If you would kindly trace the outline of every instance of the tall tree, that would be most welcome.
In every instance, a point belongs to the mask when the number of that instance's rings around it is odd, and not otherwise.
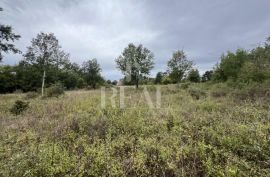
[[[12,28],[13,27],[1,24],[0,25],[0,62],[2,61],[3,57],[3,56],[2,52],[7,53],[11,51],[11,52],[16,53],[21,53],[19,49],[16,48],[14,44],[11,43],[15,41],[16,40],[18,40],[21,36],[14,33]],[[0,6],[0,11],[4,11],[3,10]]]
[[[103,79],[100,74],[101,70],[100,66],[97,61],[96,59],[91,59],[93,60],[89,60],[83,63],[82,70],[84,77],[86,81],[87,85],[89,85],[93,88],[95,89],[97,84],[101,82]]]
[[[240,70],[248,58],[248,52],[242,49],[238,49],[235,53],[231,52],[228,52],[225,56],[224,53],[221,57],[221,61],[220,64],[218,64],[214,70],[214,72],[213,79],[217,81],[226,81],[230,79],[234,81],[236,81],[240,72]]]
[[[24,61],[28,64],[38,66],[36,67],[43,71],[42,82],[42,97],[44,94],[44,88],[45,84],[46,72],[48,68],[53,67],[57,69],[61,68],[68,60],[68,54],[65,53],[61,48],[57,39],[54,35],[53,33],[44,33],[42,32],[38,34],[36,38],[32,39],[31,43],[32,43],[30,47],[27,48],[27,52],[24,56]]]
[[[131,83],[136,85],[136,88],[138,88],[140,79],[150,74],[150,70],[153,68],[154,64],[153,59],[154,61],[154,56],[152,52],[148,49],[142,46],[143,45],[135,46],[134,44],[130,43],[124,50],[120,56],[116,59],[117,68],[120,69],[125,76]]]
[[[202,76],[202,82],[206,82],[211,80],[213,73],[212,69],[211,71],[206,71]]]
[[[200,75],[198,70],[197,69],[193,69],[189,72],[188,77],[187,79],[192,82],[197,82],[195,83],[200,82]]]
[[[187,58],[183,50],[179,50],[175,52],[174,52],[171,59],[169,60],[167,64],[168,68],[169,75],[173,82],[176,83],[181,82],[182,80],[188,73],[192,68],[193,62],[187,59]]]

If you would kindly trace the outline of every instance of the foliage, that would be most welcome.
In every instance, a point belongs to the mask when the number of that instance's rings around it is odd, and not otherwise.
[[[269,82],[250,86],[245,90],[253,90],[253,99],[245,99],[235,96],[236,91],[240,92],[245,91],[237,88],[231,88],[225,83],[214,84],[210,83],[190,83],[187,90],[179,89],[174,85],[161,86],[161,109],[149,108],[148,104],[141,96],[144,90],[136,90],[132,87],[125,89],[125,98],[126,108],[120,108],[118,103],[115,107],[108,105],[104,109],[96,105],[101,101],[100,92],[96,90],[84,91],[70,91],[65,97],[30,100],[34,102],[18,120],[8,111],[12,104],[23,94],[16,94],[0,95],[0,176],[7,176],[153,176],[260,176],[265,177],[269,176],[269,168],[270,148],[268,139],[269,131],[269,101],[263,103],[261,95],[269,88]],[[226,97],[208,97],[217,89],[226,90]],[[203,97],[199,92],[199,100],[190,96],[191,89],[197,92],[204,91]],[[154,100],[156,96],[155,89],[148,89],[150,97]],[[107,92],[106,103],[111,103],[111,92]]]
[[[200,82],[200,78],[201,80],[199,72],[197,69],[192,69],[189,73],[187,77],[187,81],[188,80],[191,82],[196,82],[196,83]]]
[[[112,85],[117,85],[118,82],[115,80],[113,82],[112,80]]]
[[[42,70],[47,68],[48,67],[53,66],[51,67],[61,68],[68,60],[68,54],[66,54],[62,49],[61,51],[61,47],[59,44],[58,40],[53,33],[46,33],[40,32],[42,33],[37,34],[36,38],[33,38],[31,42],[31,46],[28,47],[27,50],[26,54],[24,56],[24,60],[26,63],[39,66]]]
[[[198,100],[202,98],[205,98],[206,96],[206,92],[203,91],[203,90],[196,88],[189,88],[188,91],[191,96],[195,99]]]
[[[230,86],[229,87],[227,83],[218,83],[214,85],[213,85],[210,90],[210,95],[215,98],[219,98],[224,97],[228,95],[230,94],[228,93],[232,93],[232,88]]]
[[[258,84],[254,83],[247,85],[244,87],[240,89],[237,89],[232,92],[232,97],[237,100],[250,100],[254,101],[258,99],[259,99],[262,101],[269,102],[270,100],[270,91],[269,82],[265,82],[267,83]]]
[[[4,93],[13,92],[18,88],[18,83],[15,81],[17,81],[16,76],[16,69],[14,67],[10,66],[6,66],[2,65],[4,66],[0,66],[0,93]]]
[[[172,81],[170,77],[168,76],[164,76],[162,79],[161,83],[165,85],[173,83],[172,82]]]
[[[166,73],[160,72],[159,71],[156,75],[155,82],[155,84],[161,84],[162,82],[163,77],[167,74]]]
[[[27,52],[24,56],[24,64],[29,65],[35,65],[42,76],[42,97],[44,92],[45,80],[46,76],[46,72],[49,73],[49,68],[55,70],[57,70],[62,67],[65,63],[69,62],[68,56],[61,48],[57,39],[52,32],[47,34],[42,32],[38,34],[36,38],[32,39],[31,44],[31,46],[27,48]],[[50,77],[55,77],[55,75],[50,75]]]
[[[11,113],[17,115],[21,114],[23,112],[27,109],[29,108],[29,104],[30,103],[26,102],[20,100],[17,100],[14,104],[10,110]]]
[[[186,76],[191,69],[193,64],[193,62],[187,59],[186,55],[183,50],[179,50],[175,52],[174,52],[171,59],[169,60],[167,64],[170,78],[172,79],[173,83],[176,83],[181,82],[184,77],[186,77]]]
[[[21,53],[21,51],[15,47],[15,45],[9,42],[15,42],[13,41],[19,40],[19,39],[21,36],[14,33],[12,28],[13,27],[1,24],[0,25],[0,62],[2,61],[3,57],[2,51],[3,52],[7,53],[11,51],[13,53]],[[0,7],[0,12],[3,11],[2,7],[1,9]]]
[[[59,96],[64,94],[64,89],[62,85],[58,83],[59,84],[55,84],[51,86],[46,89],[46,97],[59,97]]]
[[[202,82],[206,82],[211,80],[213,75],[213,71],[211,69],[210,71],[206,71],[202,76],[202,80],[201,78]]]
[[[238,49],[235,53],[229,52],[221,57],[221,62],[217,65],[215,69],[214,68],[213,80],[219,82],[223,82],[227,81],[241,83],[262,82],[270,78],[270,73],[269,69],[270,63],[269,56],[270,58],[270,48],[268,40],[263,47],[260,46],[248,52],[242,49]]]
[[[118,69],[120,69],[124,75],[126,79],[124,79],[132,84],[135,84],[138,89],[139,82],[144,76],[148,76],[150,74],[150,70],[153,68],[154,64],[153,60],[154,56],[152,52],[148,49],[142,46],[143,45],[135,46],[134,44],[130,43],[124,50],[120,56],[115,60],[117,65]]]
[[[82,70],[84,78],[85,78],[86,84],[90,86],[95,89],[98,84],[104,81],[100,74],[101,70],[100,65],[98,64],[96,59],[91,59],[93,60],[89,60],[83,63]]]
[[[188,89],[191,84],[190,82],[184,82],[186,83],[181,83],[180,86],[181,89]]]

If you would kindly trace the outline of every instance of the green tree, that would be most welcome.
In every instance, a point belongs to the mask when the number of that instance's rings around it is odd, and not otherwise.
[[[7,53],[11,51],[11,52],[16,53],[21,53],[21,51],[15,47],[15,46],[12,42],[19,39],[21,36],[14,33],[12,28],[13,27],[1,24],[0,25],[0,62],[2,61],[3,57],[3,56],[2,52]],[[3,10],[0,6],[0,11],[4,11]]]
[[[202,78],[202,82],[206,82],[211,80],[212,79],[213,71],[211,70],[212,71],[207,71],[203,74]]]
[[[243,66],[244,62],[246,62],[248,58],[248,54],[245,50],[241,49],[239,49],[235,52],[237,53],[228,52],[226,55],[222,55],[220,64],[217,65],[214,72],[214,80],[221,81],[226,81],[229,79],[236,81],[240,72],[241,67]]]
[[[1,66],[0,64],[0,93],[10,93],[14,91],[18,88],[18,85],[16,77],[16,67],[12,66]]]
[[[198,70],[196,69],[192,69],[189,73],[187,79],[192,82],[197,82],[195,83],[200,82],[200,75]]]
[[[158,72],[156,75],[155,82],[155,84],[161,84],[162,82],[163,77],[166,75],[166,74],[162,72]]]
[[[112,85],[117,85],[118,82],[115,80],[112,82]]]
[[[42,79],[42,97],[44,94],[44,88],[45,84],[46,72],[48,72],[49,73],[51,77],[57,77],[56,73],[54,71],[64,67],[65,63],[69,62],[68,56],[61,48],[57,39],[54,35],[53,33],[45,33],[41,32],[31,42],[31,46],[27,48],[27,51],[24,57],[25,62],[31,65],[35,65],[39,70],[43,72]],[[50,69],[55,69],[53,70],[48,70]],[[53,71],[51,72],[48,71]]]
[[[106,82],[109,86],[110,84],[111,86],[112,82],[111,80],[107,80]]]
[[[19,83],[21,89],[26,92],[27,91],[36,91],[40,88],[42,75],[42,70],[36,65],[32,65],[28,63],[24,60],[21,60],[17,68],[17,79]]]
[[[116,59],[117,68],[121,70],[125,77],[125,80],[129,81],[131,84],[135,84],[137,89],[138,88],[140,79],[149,75],[150,74],[150,70],[153,68],[154,64],[153,60],[154,56],[152,52],[148,49],[142,46],[143,45],[135,46],[134,44],[130,43],[124,50],[120,56]]]
[[[162,78],[162,82],[161,83],[165,85],[169,84],[173,83],[172,82],[171,78],[167,75],[166,75]]]
[[[168,68],[169,75],[172,81],[175,83],[181,82],[182,80],[188,73],[192,68],[193,62],[187,59],[187,58],[183,50],[179,50],[175,52],[174,52],[171,59],[169,60],[167,64]]]
[[[94,90],[99,82],[100,84],[103,80],[103,79],[100,73],[101,71],[100,65],[98,63],[96,59],[91,59],[93,60],[89,60],[83,63],[82,70],[82,71],[84,75],[85,80],[88,86],[89,84]]]

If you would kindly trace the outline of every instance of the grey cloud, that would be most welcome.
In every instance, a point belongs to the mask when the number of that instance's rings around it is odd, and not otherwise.
[[[156,65],[152,75],[161,70],[166,70],[166,62],[171,56],[173,51],[180,49],[184,49],[190,58],[194,60],[201,73],[208,69],[212,68],[214,64],[218,62],[220,55],[228,50],[234,50],[239,47],[244,48],[251,48],[264,41],[266,37],[270,35],[270,12],[268,9],[270,6],[270,0],[264,0],[257,1],[251,0],[225,0],[221,1],[211,0],[204,0],[200,1],[190,0],[172,0],[168,1],[160,0],[148,0],[144,1],[124,0],[93,0],[89,1],[85,0],[81,1],[77,0],[57,0],[53,1],[45,0],[36,1],[32,0],[1,0],[0,5],[5,10],[1,15],[1,22],[12,25],[17,33],[22,35],[21,40],[16,43],[23,52],[30,43],[31,39],[40,31],[55,33],[65,51],[70,52],[72,61],[80,63],[86,59],[97,58],[102,66],[104,77],[111,79],[117,79],[121,77],[121,73],[115,69],[115,58],[119,56],[128,43],[132,42],[136,44],[141,43],[154,52]],[[14,64],[20,60],[21,56],[17,55],[6,55],[4,63]]]

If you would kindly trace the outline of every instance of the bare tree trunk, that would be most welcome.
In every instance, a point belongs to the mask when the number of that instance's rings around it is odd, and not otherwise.
[[[43,73],[42,86],[42,91],[41,89],[42,93],[42,98],[44,95],[44,90],[45,80],[46,74],[45,69]]]
[[[139,85],[139,80],[140,79],[136,78],[136,89],[138,89]]]

